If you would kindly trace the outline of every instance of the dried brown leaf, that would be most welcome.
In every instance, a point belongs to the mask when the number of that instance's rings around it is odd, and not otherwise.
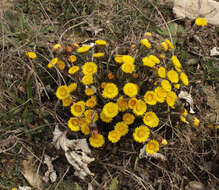
[[[22,173],[25,178],[32,187],[42,190],[40,189],[43,189],[42,177],[37,173],[36,167],[33,156],[29,155],[28,155],[26,160],[23,161],[23,164]]]

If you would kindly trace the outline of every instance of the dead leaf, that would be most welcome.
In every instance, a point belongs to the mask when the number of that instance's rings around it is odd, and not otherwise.
[[[66,131],[63,132],[59,130],[58,126],[56,126],[54,131],[53,133],[54,137],[53,138],[53,142],[55,146],[58,150],[61,149],[65,152],[65,155],[69,163],[74,167],[75,171],[75,173],[74,174],[80,178],[83,179],[88,175],[95,175],[89,170],[88,165],[88,164],[96,159],[89,157],[89,155],[91,152],[87,143],[86,139],[69,140],[66,136]]]
[[[192,181],[187,184],[189,185],[186,185],[185,190],[206,190],[205,186],[200,182],[196,181]]]
[[[182,99],[186,100],[186,102],[188,102],[190,106],[190,108],[189,112],[192,114],[196,113],[195,112],[194,109],[194,105],[193,100],[191,94],[189,94],[189,93],[185,91],[181,91],[178,96],[181,100]]]
[[[52,158],[45,154],[44,159],[44,163],[47,165],[48,169],[45,173],[45,176],[44,174],[43,180],[46,182],[50,181],[49,180],[49,178],[52,183],[53,183],[56,181],[57,177],[56,170],[55,172],[54,168],[52,164],[52,160],[53,161],[57,158]]]
[[[178,17],[183,17],[183,18],[187,17],[191,19],[194,19],[201,16],[206,18],[207,22],[211,24],[218,25],[219,25],[219,2],[217,2],[213,0],[175,0],[174,3],[173,11],[176,15]]]
[[[210,52],[210,56],[219,56],[219,48],[215,47],[211,49]]]
[[[32,188],[28,186],[19,186],[18,190],[31,190]]]
[[[32,157],[34,156],[28,155],[26,160],[23,161],[23,164],[22,173],[25,178],[32,187],[39,189],[43,189],[42,177],[37,173],[37,171],[34,158]]]

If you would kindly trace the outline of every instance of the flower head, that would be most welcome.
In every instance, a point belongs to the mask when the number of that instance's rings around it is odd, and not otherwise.
[[[123,63],[123,60],[122,56],[124,55],[117,55],[119,54],[115,55],[114,59],[116,63],[120,63],[119,64]]]
[[[130,113],[127,113],[123,114],[122,118],[125,124],[126,123],[128,125],[130,125],[134,122],[135,118],[136,117],[132,114]]]
[[[155,113],[151,111],[147,112],[146,112],[143,118],[143,120],[144,124],[152,128],[157,127],[159,123],[159,119]]]
[[[150,129],[147,127],[143,125],[140,126],[136,128],[135,129],[134,134],[133,132],[133,137],[136,142],[140,143],[144,143],[148,138],[150,134]]]
[[[169,47],[168,44],[169,43],[166,43],[165,41],[160,44],[162,49],[165,51],[167,51]]]
[[[102,95],[104,98],[113,98],[117,96],[118,94],[118,87],[113,83],[107,83],[105,87],[104,88]]]
[[[145,150],[147,153],[152,154],[153,154],[159,151],[159,145],[158,141],[154,140],[150,140],[146,145]]]
[[[97,103],[97,99],[96,96],[91,96],[86,102],[86,106],[91,108],[95,107]]]
[[[62,99],[63,107],[66,107],[71,105],[73,101],[71,97],[72,96],[69,96],[64,99]]]
[[[110,79],[111,80],[115,78],[115,75],[111,72],[109,72],[107,76],[109,80]]]
[[[109,132],[108,135],[108,140],[112,142],[113,143],[115,143],[119,141],[121,136],[118,131],[114,130],[113,130]]]
[[[77,60],[77,57],[74,55],[70,55],[72,56],[69,56],[69,60],[72,64],[73,63]]]
[[[182,70],[182,66],[180,62],[176,56],[172,56],[171,60],[176,70],[176,71],[181,72]]]
[[[84,101],[80,101],[75,103],[71,106],[71,113],[75,116],[80,116],[84,113],[85,109],[85,102]]]
[[[120,136],[125,136],[128,132],[128,125],[124,122],[119,122],[114,126],[114,130],[118,132]]]
[[[153,61],[148,57],[143,57],[142,60],[144,66],[153,67],[154,67],[156,63]]]
[[[68,126],[71,130],[72,131],[76,131],[74,132],[79,131],[80,131],[80,123],[78,118],[76,117],[71,117],[68,121]]]
[[[115,117],[118,113],[118,108],[119,110],[118,105],[118,104],[112,102],[108,102],[110,103],[105,104],[103,108],[103,112],[105,116],[111,118]]]
[[[133,63],[125,62],[127,63],[123,63],[121,67],[122,71],[126,73],[132,73],[135,69],[135,65]]]
[[[64,61],[60,60],[58,60],[57,63],[59,69],[63,71],[65,69],[65,65]]]
[[[31,59],[35,59],[37,56],[35,52],[26,52],[26,55]]]
[[[196,117],[194,117],[193,121],[193,125],[196,127],[198,127],[200,123],[200,120]]]
[[[202,27],[207,25],[207,20],[206,19],[202,17],[198,17],[197,19],[196,17],[195,24],[198,26],[202,26]]]
[[[159,86],[155,88],[156,98],[158,102],[163,103],[164,102],[167,95],[167,91],[162,88],[162,87]]]
[[[68,89],[69,93],[70,93],[76,90],[77,86],[77,83],[74,82],[72,83],[68,86]]]
[[[148,58],[156,64],[159,64],[160,62],[159,58],[157,56],[153,55],[149,55],[149,57]]]
[[[91,146],[95,148],[99,148],[99,147],[103,146],[104,142],[105,142],[104,137],[104,136],[98,133],[97,135],[93,136],[90,137],[89,140]]]
[[[169,90],[170,92],[172,88],[170,82],[167,80],[162,80],[161,85],[162,88],[169,92]]]
[[[180,88],[180,84],[176,83],[178,84],[174,84],[174,88],[179,89]]]
[[[123,88],[123,90],[124,94],[130,97],[135,97],[137,95],[138,91],[138,86],[134,83],[126,83]]]
[[[169,70],[167,74],[169,81],[170,79],[171,83],[178,83],[179,79],[178,74],[176,71],[172,70],[170,70],[170,72]]]
[[[87,88],[85,89],[85,93],[87,96],[91,96],[95,94],[95,90],[92,88]]]
[[[188,86],[189,83],[188,76],[183,72],[180,73],[180,78],[183,84],[187,86]]]
[[[100,114],[100,118],[103,122],[108,123],[109,123],[113,120],[112,119],[111,117],[107,117],[103,112],[103,110]]]
[[[132,56],[128,55],[123,55],[122,58],[123,63],[132,64],[133,64],[135,60]]]
[[[82,67],[82,71],[84,75],[91,74],[95,74],[97,71],[97,65],[93,62],[86,62]]]
[[[53,47],[53,51],[56,51],[61,49],[62,48],[61,44],[55,44]]]
[[[130,98],[128,102],[128,106],[130,109],[134,109],[134,108],[137,103],[137,99],[135,97],[131,97],[133,98]]]
[[[133,113],[134,113],[138,116],[143,115],[146,111],[147,107],[145,102],[142,100],[137,100],[136,104],[133,109]]]
[[[151,43],[147,40],[149,39],[143,39],[140,41],[142,45],[149,49],[150,47],[151,49]]]
[[[87,123],[91,123],[92,118],[94,111],[93,109],[89,109],[85,111],[84,114],[85,118],[87,122]],[[96,122],[98,119],[98,114],[96,111],[94,117],[93,122]]]
[[[102,52],[98,52],[100,53],[94,53],[93,56],[95,58],[99,58],[104,56],[105,54]]]
[[[90,133],[90,129],[89,124],[85,121],[81,122],[80,121],[80,126],[81,132],[85,135],[89,135]]]
[[[97,40],[95,41],[96,45],[105,45],[103,46],[107,45],[107,42],[105,40]]]
[[[82,78],[81,82],[85,85],[89,85],[93,83],[93,75],[91,74],[86,74],[88,75],[84,75]]]
[[[169,39],[165,39],[165,41],[169,48],[172,49],[174,48],[173,44],[171,43]]]
[[[90,50],[91,47],[89,45],[85,45],[81,47],[80,46],[77,50],[77,53],[84,53]]]
[[[48,68],[50,68],[54,67],[57,63],[59,59],[56,57],[52,59],[48,64]]]
[[[150,32],[146,32],[145,31],[144,36],[148,37],[152,37],[152,33]]]
[[[119,107],[119,111],[122,111],[123,112],[127,110],[128,108],[128,101],[127,103],[126,98],[125,100],[123,96],[121,96],[117,99],[117,103]]]
[[[165,78],[166,76],[166,68],[161,66],[161,68],[160,66],[158,70],[157,73],[158,71],[158,76],[161,78]]]
[[[171,91],[169,92],[168,93],[166,97],[166,101],[169,106],[174,109],[175,107],[174,106],[177,99],[177,96],[175,92]]]
[[[69,68],[68,73],[72,75],[76,73],[79,69],[79,66],[73,66]]]
[[[59,86],[56,91],[56,96],[57,98],[62,100],[63,99],[67,98],[69,95],[69,91],[67,86],[65,85],[61,85],[63,86]]]
[[[144,96],[144,100],[147,104],[151,105],[155,105],[157,103],[157,99],[156,94],[154,91],[146,91],[146,92]]]

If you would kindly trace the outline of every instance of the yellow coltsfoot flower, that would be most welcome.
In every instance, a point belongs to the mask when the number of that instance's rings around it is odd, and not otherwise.
[[[75,116],[80,116],[84,113],[85,109],[85,102],[84,101],[80,101],[75,103],[71,106],[71,113]]]
[[[113,98],[117,96],[118,94],[118,87],[113,83],[106,83],[106,87],[105,85],[102,95],[104,98]]]
[[[78,48],[77,51],[79,53],[84,53],[90,50],[91,47],[89,45],[85,45],[83,46]]]
[[[118,131],[114,130],[113,130],[109,132],[108,135],[108,140],[112,142],[112,143],[116,143],[120,140],[121,136]]]
[[[80,131],[80,125],[79,118],[75,117],[71,117],[68,121],[68,126],[71,130],[72,131],[76,132],[79,131]]]
[[[151,48],[151,43],[147,40],[149,39],[143,39],[140,41],[143,46],[149,49]]]
[[[130,97],[135,97],[137,95],[138,91],[138,86],[134,83],[126,83],[123,88],[123,90],[124,94]]]
[[[114,130],[118,132],[120,136],[125,136],[128,132],[128,125],[124,122],[120,122],[116,123],[116,125],[114,126]]]
[[[159,119],[155,113],[151,111],[148,112],[147,111],[143,117],[143,120],[144,124],[152,128],[157,127],[159,123]]]
[[[153,154],[159,151],[159,145],[158,141],[154,140],[150,140],[146,145],[145,150],[147,153],[152,154]]]
[[[103,110],[104,115],[107,117],[112,118],[116,116],[118,114],[119,110],[118,104],[112,102],[108,102],[110,103],[105,104],[102,110]]]
[[[136,128],[135,129],[134,134],[133,132],[133,137],[135,141],[139,143],[143,143],[146,142],[146,141],[148,138],[150,134],[150,129],[147,127],[143,125],[140,126]]]
[[[196,17],[195,23],[197,26],[201,26],[202,27],[207,25],[207,20],[206,19],[202,17],[198,17],[197,19]]]
[[[99,134],[94,135],[96,136],[92,136],[89,138],[89,142],[91,146],[95,148],[99,148],[103,146],[105,142],[104,136],[98,133]]]
[[[178,83],[179,79],[178,74],[176,71],[172,70],[170,70],[171,71],[168,71],[167,75],[168,79],[172,82],[170,83]]]
[[[82,67],[82,71],[84,75],[93,74],[95,74],[96,73],[98,68],[96,64],[93,62],[86,62]]]
[[[126,114],[123,114],[122,118],[124,122],[128,125],[134,124],[133,123],[135,119],[135,116],[133,114],[129,113],[124,113]]]
[[[67,98],[69,95],[69,90],[67,86],[65,85],[61,85],[63,86],[59,86],[56,91],[56,97],[61,100]]]
[[[157,99],[156,94],[154,91],[147,91],[144,96],[144,100],[147,104],[151,105],[155,105],[157,103]]]
[[[26,54],[30,59],[34,59],[38,57],[37,56],[35,52],[26,52]]]

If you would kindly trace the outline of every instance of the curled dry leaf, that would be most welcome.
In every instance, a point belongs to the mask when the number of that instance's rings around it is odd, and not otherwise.
[[[182,99],[186,100],[186,102],[188,102],[190,106],[190,111],[188,111],[192,114],[196,113],[195,112],[194,109],[194,105],[193,100],[191,94],[189,94],[189,93],[185,91],[181,91],[178,96],[181,100]]]
[[[60,131],[58,127],[57,125],[53,133],[54,137],[53,138],[53,142],[55,146],[58,150],[60,149],[64,150],[65,154],[66,157],[69,163],[74,167],[75,171],[75,173],[74,174],[80,178],[83,179],[88,175],[93,175],[95,174],[91,173],[88,167],[88,164],[93,161],[94,161],[94,158],[89,157],[89,155],[91,152],[91,151],[88,146],[86,139],[69,140],[66,136],[66,131],[64,132]]]
[[[23,161],[23,164],[22,173],[25,178],[31,186],[37,189],[43,189],[42,177],[37,173],[37,171],[34,158],[32,157],[34,156],[28,155],[26,160]]]
[[[196,181],[192,181],[187,184],[189,185],[186,185],[185,190],[206,190],[205,186],[200,182]]]
[[[145,150],[146,145],[144,145],[140,150],[139,157],[140,159],[145,158],[151,157],[161,159],[162,161],[166,161],[167,160],[166,156],[160,153],[148,154]]]
[[[19,186],[18,190],[31,190],[32,188],[28,186]]]
[[[219,48],[215,47],[211,49],[210,52],[210,56],[219,56]]]
[[[45,154],[44,159],[44,163],[47,165],[48,169],[45,174],[43,178],[43,181],[48,182],[50,178],[50,180],[53,184],[56,180],[57,178],[56,170],[55,172],[54,168],[52,164],[52,161],[56,159],[57,158],[52,158]]]

